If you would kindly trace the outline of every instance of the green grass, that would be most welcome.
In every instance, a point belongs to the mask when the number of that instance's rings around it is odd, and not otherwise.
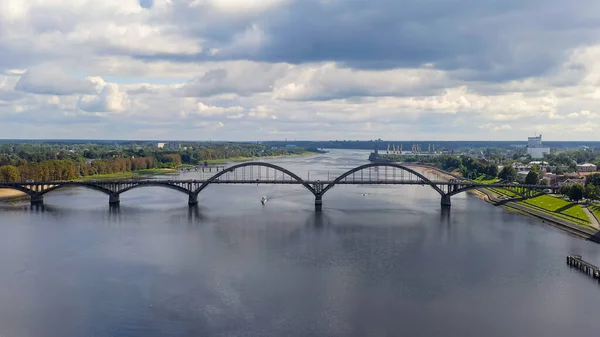
[[[483,184],[491,184],[495,183],[499,181],[499,179],[495,178],[491,178],[490,180],[490,176],[482,175],[480,176],[474,180],[475,182]]]
[[[590,221],[580,204],[569,202],[559,198],[546,195],[536,197],[526,200],[520,203],[522,203],[541,209],[554,215],[560,215],[565,216],[579,222],[589,223]]]
[[[504,196],[512,198],[519,197],[521,196],[512,191],[505,188],[489,188],[491,191],[501,196]]]
[[[597,218],[600,220],[600,205],[596,204],[589,204],[588,208],[596,217]]]

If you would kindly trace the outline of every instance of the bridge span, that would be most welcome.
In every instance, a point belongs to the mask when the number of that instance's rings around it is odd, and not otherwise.
[[[248,162],[225,168],[208,179],[200,180],[107,180],[85,181],[48,181],[0,183],[0,188],[14,189],[26,193],[30,198],[32,204],[38,204],[43,203],[44,195],[55,190],[72,187],[79,187],[88,188],[108,195],[110,204],[118,204],[120,200],[120,195],[132,189],[155,186],[167,188],[181,192],[188,195],[190,205],[198,204],[198,195],[210,185],[223,184],[278,184],[301,185],[314,195],[316,209],[321,210],[324,194],[337,185],[417,185],[428,186],[440,194],[442,207],[451,207],[451,197],[459,193],[478,188],[507,188],[524,198],[531,197],[551,191],[556,192],[559,186],[533,185],[519,185],[503,183],[491,184],[485,184],[459,179],[453,179],[448,181],[432,180],[411,168],[395,163],[370,163],[349,170],[333,180],[305,180],[294,173],[280,166],[263,162]]]

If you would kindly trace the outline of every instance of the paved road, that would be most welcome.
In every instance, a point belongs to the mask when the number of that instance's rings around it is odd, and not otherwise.
[[[594,215],[589,209],[587,206],[588,205],[582,205],[584,210],[586,214],[590,220],[590,225],[595,228],[600,230],[600,223],[596,217]]]

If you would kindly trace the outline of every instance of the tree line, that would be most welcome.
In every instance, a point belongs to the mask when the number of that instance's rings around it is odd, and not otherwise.
[[[151,146],[141,146],[135,143],[124,146],[105,144],[33,144],[29,143],[21,144],[1,144],[0,149],[0,181],[14,182],[29,180],[41,181],[46,180],[70,180],[80,177],[101,174],[109,174],[156,168],[174,168],[184,164],[197,165],[209,160],[248,157],[272,156],[304,153],[305,149],[296,147],[286,148],[275,148],[259,144],[233,143],[195,143],[182,149],[161,149]]]
[[[61,180],[70,180],[85,176],[100,174],[108,174],[125,172],[158,167],[158,162],[156,158],[152,157],[146,157],[144,158],[119,158],[103,160],[96,160],[89,162],[78,162],[69,159],[63,160],[51,160],[35,163],[26,163],[18,166],[12,165],[6,165],[0,166],[0,181],[13,182],[32,180],[38,181]]]

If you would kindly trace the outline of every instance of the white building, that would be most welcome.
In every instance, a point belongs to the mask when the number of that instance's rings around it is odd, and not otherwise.
[[[589,163],[583,163],[585,164],[580,164],[576,165],[577,171],[578,172],[596,172],[597,170],[597,166],[593,164]]]
[[[542,147],[542,135],[538,135],[540,136],[532,137],[528,137],[527,153],[533,158],[543,158],[544,154],[549,154],[550,152],[550,148],[548,148]]]
[[[156,143],[156,145],[157,148],[173,149],[177,149],[181,148],[181,143],[177,142],[160,142]]]

